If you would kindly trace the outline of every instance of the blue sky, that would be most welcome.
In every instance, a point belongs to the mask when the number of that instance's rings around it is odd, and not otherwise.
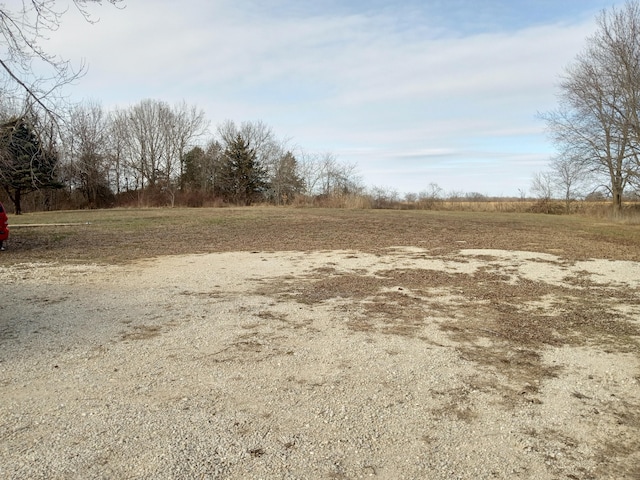
[[[407,0],[403,1],[273,0],[128,0],[124,10],[106,6],[91,9],[100,22],[88,24],[72,9],[65,15],[62,27],[51,35],[45,48],[77,63],[85,60],[89,72],[70,90],[73,100],[96,99],[106,108],[131,105],[148,98],[199,105],[212,123],[211,131],[224,120],[261,121],[272,127],[277,136],[310,153],[332,152],[341,162],[355,163],[365,185],[418,193],[434,181],[445,190],[512,196],[529,189],[532,174],[545,169],[554,150],[536,113],[555,108],[558,77],[584,46],[586,37],[595,32],[595,14],[612,6],[612,2],[589,0]]]

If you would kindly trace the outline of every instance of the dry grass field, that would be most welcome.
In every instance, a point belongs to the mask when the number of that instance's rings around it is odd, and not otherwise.
[[[373,253],[395,245],[410,245],[442,253],[453,252],[463,245],[467,248],[490,248],[559,253],[569,259],[600,258],[640,261],[640,226],[623,224],[587,217],[505,213],[317,209],[260,208],[236,209],[123,209],[95,211],[42,212],[9,217],[13,228],[9,252],[1,258],[4,263],[40,260],[47,261],[118,263],[163,255],[233,251],[292,251],[350,249]],[[75,223],[80,225],[56,227],[21,227],[26,224],[60,224]]]
[[[0,258],[9,304],[0,320],[2,399],[0,422],[4,428],[0,476],[17,479],[30,471],[18,466],[44,453],[30,443],[48,431],[25,420],[30,413],[16,405],[15,395],[25,395],[15,371],[32,369],[13,362],[21,348],[37,346],[19,322],[34,314],[31,330],[44,331],[49,320],[74,314],[92,323],[102,336],[77,319],[73,325],[86,330],[81,341],[57,338],[42,357],[61,366],[68,353],[68,369],[91,369],[77,360],[87,348],[87,358],[121,371],[126,367],[108,363],[142,349],[147,357],[129,359],[131,378],[147,378],[136,368],[148,361],[184,363],[184,377],[195,382],[175,396],[199,399],[199,413],[207,410],[201,375],[210,368],[229,370],[223,381],[229,403],[217,407],[217,428],[229,430],[215,450],[228,452],[214,465],[193,465],[198,478],[544,478],[556,479],[640,478],[640,226],[576,216],[458,212],[246,208],[238,209],[153,209],[35,213],[11,218],[11,240]],[[160,454],[137,467],[124,465],[137,457],[112,451],[97,468],[88,457],[81,462],[68,453],[77,438],[57,446],[75,467],[48,459],[55,478],[97,478],[111,474],[121,477],[192,478],[180,466],[199,453],[168,459]],[[371,418],[346,416],[337,424],[328,406],[344,396],[344,408],[371,413]],[[239,406],[255,422],[240,432],[235,431]],[[109,307],[88,284],[115,290]],[[335,442],[369,440],[357,450],[335,450]],[[97,392],[66,399],[81,409]],[[194,445],[205,435],[196,426],[186,428]],[[59,400],[29,404],[42,414]],[[125,310],[140,312],[135,318],[108,321]],[[197,329],[216,326],[217,343]],[[33,381],[42,388],[52,380],[40,372]],[[190,311],[192,320],[176,320],[175,310]],[[224,318],[211,312],[229,302]],[[115,396],[114,385],[106,380],[102,390]],[[367,368],[377,368],[383,379],[367,375]],[[146,406],[158,400],[158,392],[145,397]],[[439,372],[424,374],[447,358]],[[409,465],[402,456],[422,459]],[[158,402],[160,414],[172,408]],[[317,422],[314,433],[300,433]],[[109,321],[117,322],[119,330],[110,330]],[[308,356],[299,364],[299,351]]]

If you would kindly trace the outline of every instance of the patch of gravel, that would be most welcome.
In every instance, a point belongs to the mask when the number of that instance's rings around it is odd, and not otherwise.
[[[499,261],[501,265],[509,265],[512,269],[516,269],[519,277],[535,281],[541,281],[552,285],[567,286],[566,279],[580,275],[587,275],[591,282],[602,285],[618,285],[628,288],[636,289],[640,288],[640,263],[631,261],[595,259],[568,262],[560,259],[554,255],[536,252],[531,252],[479,249],[468,249],[460,251],[461,255],[476,258],[493,258]]]
[[[629,338],[620,351],[607,343],[529,346],[504,344],[482,321],[489,301],[455,285],[383,284],[390,271],[440,272],[454,278],[489,272],[505,283],[528,280],[555,285],[577,275],[590,282],[570,285],[577,292],[625,284],[626,296],[611,301],[623,322],[638,314],[639,263],[604,261],[567,263],[554,256],[522,252],[467,250],[456,256],[439,257],[417,248],[393,247],[385,256],[346,251],[228,253],[166,257],[125,266],[22,264],[0,270],[4,292],[0,326],[0,479],[185,478],[255,479],[376,478],[478,479],[639,478],[640,362],[637,337]],[[563,322],[563,310],[548,307],[554,300],[545,292],[522,305],[522,313],[543,310]],[[447,327],[476,314],[480,336],[463,336]],[[481,362],[469,352],[484,352],[496,362]],[[320,279],[328,290],[314,297]]]

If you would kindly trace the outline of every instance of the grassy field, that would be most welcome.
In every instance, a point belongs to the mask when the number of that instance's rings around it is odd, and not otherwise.
[[[578,216],[560,216],[514,213],[317,209],[269,208],[257,207],[231,209],[124,209],[44,212],[10,216],[11,237],[1,258],[3,263],[38,261],[117,263],[162,255],[232,251],[273,251],[343,249],[355,249],[366,252],[380,252],[389,246],[410,245],[428,249],[435,253],[450,253],[460,248],[491,248],[550,252],[570,259],[597,258],[640,260],[640,226]]]

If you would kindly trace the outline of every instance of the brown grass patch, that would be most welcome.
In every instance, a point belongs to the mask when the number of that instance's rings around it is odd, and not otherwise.
[[[230,251],[334,250],[339,249],[378,253],[393,245],[410,245],[422,247],[442,255],[455,252],[460,248],[482,248],[515,249],[557,253],[568,259],[605,258],[640,260],[640,237],[637,226],[575,216],[554,216],[514,213],[309,209],[252,207],[223,209],[206,208],[190,209],[124,209],[34,213],[10,217],[12,232],[7,251],[2,253],[3,262],[14,263],[40,261],[119,263],[162,255]],[[81,225],[64,227],[20,227],[21,224],[50,224],[55,223],[76,223]]]
[[[617,303],[637,304],[638,299],[635,291],[590,284],[561,287],[511,276],[498,271],[496,265],[477,270],[473,275],[422,269],[395,269],[379,272],[377,276],[342,273],[332,268],[315,271],[306,277],[286,280],[263,287],[261,293],[293,299],[305,305],[328,303],[344,314],[347,328],[360,332],[372,332],[421,338],[424,329],[436,324],[454,340],[462,357],[509,378],[513,386],[493,384],[492,389],[501,391],[505,404],[512,405],[522,402],[537,402],[537,387],[544,379],[557,376],[560,369],[543,364],[540,349],[565,345],[593,345],[608,351],[639,352],[640,326],[629,317],[614,308]],[[442,301],[443,291],[455,296],[455,301]]]

